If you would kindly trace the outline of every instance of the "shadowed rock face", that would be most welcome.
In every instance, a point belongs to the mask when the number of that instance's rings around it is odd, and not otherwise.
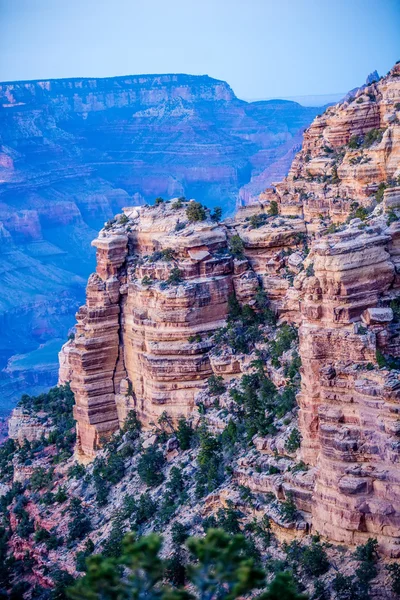
[[[261,195],[259,205],[241,209],[235,218],[216,225],[208,219],[194,225],[186,223],[185,206],[165,205],[127,209],[97,238],[97,272],[89,278],[86,305],[79,310],[76,340],[65,345],[61,354],[60,381],[70,380],[75,394],[79,453],[82,459],[92,459],[101,443],[123,422],[129,409],[134,407],[147,427],[165,411],[173,417],[195,413],[195,394],[203,389],[210,373],[234,376],[241,370],[234,356],[211,358],[208,332],[217,329],[227,316],[229,292],[234,291],[239,302],[250,304],[260,284],[280,316],[299,325],[299,352],[301,360],[301,389],[298,397],[302,460],[312,468],[306,476],[284,482],[301,511],[308,514],[312,528],[333,541],[354,545],[376,537],[384,554],[399,558],[400,496],[399,442],[400,386],[400,224],[400,172],[399,147],[400,65],[396,65],[387,77],[360,91],[358,98],[329,109],[327,114],[315,121],[306,133],[303,150],[297,155],[287,179]],[[238,261],[228,253],[228,239],[238,233],[243,241],[243,257]],[[271,491],[269,478],[259,476],[241,481],[255,489]],[[371,211],[354,219],[349,196]],[[332,163],[325,157],[328,142],[336,150],[337,174],[332,175]],[[268,440],[258,439],[255,444],[268,452]],[[348,146],[353,134],[361,137],[357,147]],[[383,130],[368,144],[363,143],[375,130]],[[317,181],[310,170],[320,168]],[[175,267],[179,278],[169,281]]]
[[[48,340],[65,338],[76,309],[84,298],[84,283],[94,266],[94,253],[90,253],[90,242],[102,224],[125,206],[153,201],[156,196],[193,196],[211,205],[221,205],[227,214],[233,211],[238,201],[248,202],[273,180],[286,174],[291,161],[293,146],[300,143],[302,129],[313,119],[318,109],[303,107],[293,102],[275,101],[247,103],[236,98],[228,84],[205,76],[154,75],[91,79],[0,83],[0,251],[2,275],[0,286],[0,410],[5,408],[23,391],[34,391],[55,382],[56,350],[50,358]]]

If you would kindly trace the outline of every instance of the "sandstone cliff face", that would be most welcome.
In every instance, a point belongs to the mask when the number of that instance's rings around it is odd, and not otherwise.
[[[77,399],[78,441],[80,452],[91,457],[103,438],[115,431],[130,408],[135,408],[143,421],[148,424],[156,421],[165,410],[175,417],[193,412],[195,394],[203,388],[212,371],[207,352],[210,348],[209,334],[222,325],[227,314],[228,295],[233,291],[235,277],[232,258],[227,252],[227,230],[209,220],[176,231],[176,224],[185,222],[185,206],[176,210],[170,203],[153,208],[124,209],[129,226],[115,224],[112,231],[104,231],[95,242],[98,260],[97,272],[90,277],[87,289],[87,303],[79,312],[75,339],[63,351],[61,359],[71,367],[73,389]]]
[[[261,195],[259,205],[240,210],[235,218],[218,225],[208,219],[195,225],[186,223],[185,206],[174,209],[173,204],[127,209],[94,243],[97,248],[97,272],[89,279],[86,305],[78,314],[77,336],[62,351],[62,378],[72,376],[78,426],[78,451],[83,460],[91,459],[102,442],[122,423],[129,409],[134,407],[148,428],[165,411],[174,418],[195,413],[196,393],[201,399],[207,378],[214,373],[231,379],[252,368],[249,362],[232,353],[209,354],[212,344],[208,335],[222,325],[227,317],[229,293],[234,292],[240,303],[252,305],[258,289],[262,285],[279,317],[299,326],[299,353],[302,361],[299,424],[302,441],[300,451],[288,459],[283,437],[259,437],[253,440],[258,451],[266,455],[266,472],[254,473],[245,457],[236,475],[241,483],[283,499],[292,495],[303,517],[303,532],[311,528],[334,541],[353,545],[376,536],[385,555],[400,556],[398,533],[400,522],[399,419],[400,408],[399,265],[400,249],[399,137],[400,65],[396,65],[387,77],[357,92],[356,98],[330,109],[306,131],[303,149],[295,159],[287,179]],[[287,460],[302,459],[309,467],[307,472],[268,475],[271,458],[280,454]],[[268,356],[264,367],[279,387],[285,379],[282,369],[271,369]],[[231,237],[239,235],[244,248],[235,259],[229,250]],[[218,420],[210,424],[218,429]]]
[[[302,129],[310,123],[319,109],[303,107],[293,102],[275,101],[248,103],[237,99],[227,83],[204,76],[168,75],[146,75],[98,79],[74,79],[0,83],[0,247],[2,270],[0,281],[0,324],[3,336],[0,358],[0,411],[7,411],[22,392],[35,393],[54,383],[58,348],[52,348],[51,365],[38,348],[57,338],[60,347],[74,321],[73,315],[84,299],[84,285],[95,264],[90,245],[100,227],[124,206],[154,201],[156,196],[193,195],[210,205],[221,204],[226,211],[233,211],[240,187],[251,182],[251,197],[255,196],[274,178],[284,176],[290,167],[292,147],[300,143]],[[14,369],[14,356],[26,354],[26,369]]]
[[[380,185],[387,185],[399,176],[400,151],[398,122],[400,89],[400,67],[397,63],[385,78],[357,91],[356,95],[341,104],[328,108],[325,113],[317,118],[305,133],[301,152],[294,159],[287,178],[260,196],[260,200],[267,203],[275,199],[280,205],[280,212],[284,215],[302,215],[310,232],[325,230],[326,221],[342,224],[354,209],[354,203],[364,208],[371,204]]]

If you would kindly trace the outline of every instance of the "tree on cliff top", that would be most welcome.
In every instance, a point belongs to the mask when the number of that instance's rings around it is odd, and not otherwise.
[[[190,223],[191,222],[195,222],[204,221],[207,217],[206,211],[204,207],[203,207],[201,203],[195,201],[191,201],[188,205],[186,209],[186,215]]]

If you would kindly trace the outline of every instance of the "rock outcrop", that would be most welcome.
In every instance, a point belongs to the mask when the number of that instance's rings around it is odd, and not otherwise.
[[[250,182],[251,190],[243,196],[243,202],[250,200],[275,178],[285,176],[290,165],[292,148],[300,144],[302,129],[311,122],[318,110],[287,101],[247,102],[238,99],[227,83],[204,76],[172,75],[143,75],[100,79],[73,79],[0,83],[0,249],[1,261],[0,294],[0,323],[3,336],[0,352],[0,412],[7,412],[22,392],[37,393],[56,382],[57,353],[74,322],[74,314],[84,299],[84,285],[95,264],[90,245],[100,227],[124,206],[154,201],[157,196],[194,195],[211,205],[221,204],[226,212],[233,212],[240,188]],[[15,368],[14,362],[21,354],[26,355],[24,368]]]
[[[285,460],[301,459],[308,468],[307,472],[250,473],[245,460],[236,475],[243,484],[281,498],[293,497],[303,516],[302,534],[310,528],[333,541],[353,545],[374,537],[386,555],[400,557],[398,534],[400,519],[399,417],[400,411],[400,191],[400,65],[396,65],[386,77],[358,91],[355,97],[327,110],[306,132],[302,149],[295,159],[287,178],[260,196],[259,204],[239,210],[235,218],[218,225],[208,217],[196,224],[187,223],[187,204],[177,201],[153,207],[126,208],[93,244],[97,247],[97,272],[89,278],[86,304],[79,312],[76,338],[62,352],[62,377],[72,375],[78,427],[78,452],[83,460],[91,459],[102,442],[121,424],[130,408],[135,408],[147,428],[166,411],[172,418],[195,413],[195,399],[212,373],[229,379],[252,367],[232,352],[210,353],[212,342],[209,335],[226,322],[229,296],[233,293],[240,304],[253,306],[261,286],[280,319],[299,326],[299,352],[302,364],[299,403],[300,450],[288,458],[284,438],[254,438],[255,448],[270,457],[285,453]],[[282,368],[268,374],[279,385],[286,379]],[[220,428],[217,419],[210,425]],[[270,369],[269,356],[264,368]]]

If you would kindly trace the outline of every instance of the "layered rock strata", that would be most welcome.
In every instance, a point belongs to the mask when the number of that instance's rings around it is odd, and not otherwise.
[[[385,554],[399,557],[400,495],[399,443],[400,377],[399,297],[400,184],[400,65],[396,65],[387,77],[359,91],[356,97],[328,110],[306,133],[302,151],[295,159],[288,178],[261,196],[259,205],[239,211],[235,218],[216,225],[209,218],[194,225],[187,222],[186,205],[164,204],[154,208],[127,209],[96,241],[98,266],[88,283],[87,303],[78,314],[77,336],[63,351],[63,377],[71,373],[77,404],[78,452],[91,459],[99,445],[122,421],[133,406],[147,427],[166,411],[173,418],[194,413],[196,397],[212,372],[229,378],[242,372],[243,364],[234,354],[208,354],[212,344],[208,335],[226,322],[229,295],[233,292],[242,304],[252,304],[259,286],[263,287],[280,318],[299,325],[301,368],[301,379],[299,428],[302,440],[298,458],[309,466],[307,474],[288,475],[275,482],[268,475],[256,476],[251,485],[285,498],[292,493],[308,527],[337,542],[355,545],[375,536]],[[260,451],[285,453],[284,446],[273,450],[268,440],[253,440]],[[242,248],[230,253],[231,236],[240,236]]]

